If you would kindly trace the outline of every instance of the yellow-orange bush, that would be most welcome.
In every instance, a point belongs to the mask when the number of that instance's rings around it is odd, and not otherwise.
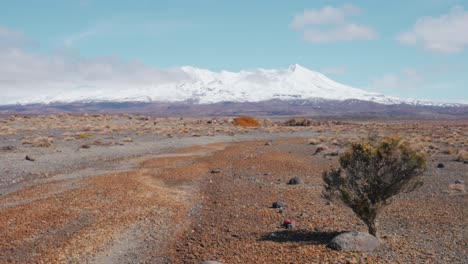
[[[256,119],[252,117],[246,116],[241,116],[243,117],[234,118],[234,123],[237,125],[245,127],[258,127],[260,126],[260,122]]]

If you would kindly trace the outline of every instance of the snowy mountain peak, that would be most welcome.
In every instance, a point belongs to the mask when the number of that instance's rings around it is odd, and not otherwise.
[[[306,72],[312,72],[312,71],[304,67],[299,64],[294,64],[290,66],[289,65],[289,70],[293,72],[305,71]]]
[[[53,94],[44,94],[39,97],[26,98],[19,103],[40,103],[86,101],[142,101],[161,101],[166,102],[189,101],[201,103],[213,103],[226,101],[237,102],[257,102],[275,99],[286,100],[298,99],[303,100],[323,99],[328,100],[341,100],[354,99],[385,104],[396,104],[405,103],[423,105],[431,105],[431,102],[404,100],[366,91],[345,85],[332,80],[320,73],[308,69],[298,64],[294,64],[285,69],[264,69],[244,70],[237,72],[231,72],[227,71],[215,72],[209,70],[187,66],[171,69],[165,72],[170,77],[158,72],[153,79],[143,82],[131,82],[134,73],[129,73],[128,83],[118,87],[106,85],[104,81],[88,80],[84,83],[74,83]]]

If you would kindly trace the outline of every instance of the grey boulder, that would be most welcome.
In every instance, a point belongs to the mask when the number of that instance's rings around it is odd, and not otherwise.
[[[336,250],[343,251],[366,252],[372,252],[380,246],[380,241],[375,237],[367,233],[357,232],[347,232],[334,237],[328,245],[328,247]]]

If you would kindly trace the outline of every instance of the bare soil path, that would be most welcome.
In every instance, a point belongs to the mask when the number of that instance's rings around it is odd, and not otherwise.
[[[346,253],[337,252],[325,247],[329,240],[340,232],[353,230],[366,231],[365,226],[350,210],[340,205],[328,204],[320,197],[322,172],[338,163],[336,153],[342,151],[344,146],[329,144],[328,150],[315,154],[318,146],[309,144],[305,138],[268,140],[224,143],[196,146],[133,160],[139,164],[133,169],[84,177],[56,176],[19,190],[0,196],[0,263],[16,262],[21,263],[199,263],[204,260],[215,260],[226,263],[468,263],[468,231],[468,198],[465,192],[450,192],[450,184],[458,180],[466,182],[468,165],[445,156],[432,156],[424,187],[412,193],[403,195],[387,208],[380,218],[381,238],[385,245],[374,254]],[[286,218],[297,221],[297,228],[284,230],[281,224]],[[287,185],[288,180],[294,176],[303,177],[305,184]],[[274,201],[284,201],[289,205],[283,210],[270,208]],[[442,170],[435,167],[440,161],[446,165]]]

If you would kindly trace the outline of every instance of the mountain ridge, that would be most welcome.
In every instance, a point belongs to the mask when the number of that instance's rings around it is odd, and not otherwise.
[[[85,102],[190,102],[200,104],[210,104],[224,102],[260,102],[278,99],[283,100],[353,100],[368,101],[386,105],[393,104],[427,105],[434,106],[459,106],[464,104],[454,103],[445,103],[412,99],[402,99],[371,92],[345,85],[328,78],[324,74],[310,70],[298,64],[294,64],[285,69],[266,69],[242,70],[238,72],[223,71],[217,72],[190,66],[183,66],[172,70],[182,77],[175,81],[173,80],[155,83],[151,86],[137,87],[131,87],[114,91],[110,88],[104,88],[91,84],[84,84],[77,88],[69,91],[65,90],[55,95],[48,94],[22,99],[17,102],[22,105],[37,104]]]

